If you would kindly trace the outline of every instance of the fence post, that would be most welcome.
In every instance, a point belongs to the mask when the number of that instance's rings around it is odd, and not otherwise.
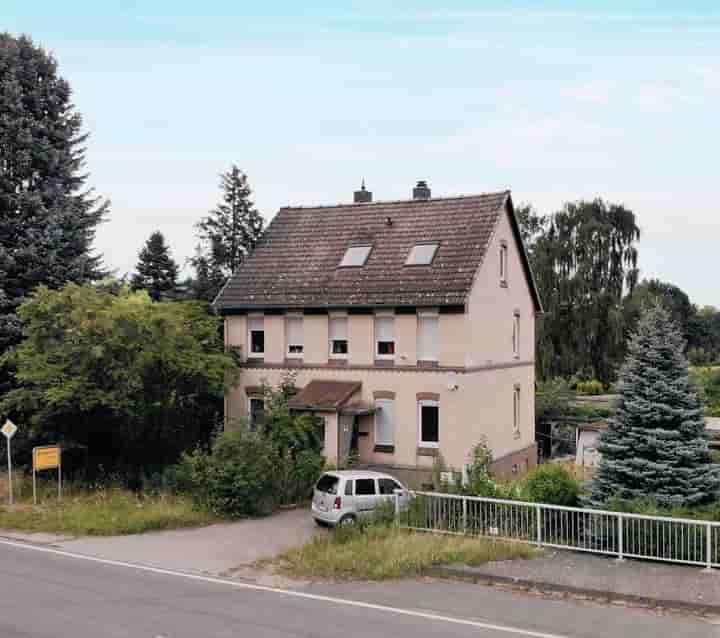
[[[618,558],[616,559],[619,563],[624,561],[624,556],[623,547],[624,543],[623,532],[623,518],[622,514],[618,514]]]
[[[542,508],[539,503],[536,507],[536,523],[537,539],[537,543],[538,547],[542,547]]]
[[[462,516],[462,530],[463,534],[467,534],[467,497],[463,496],[462,499],[462,509],[463,507]]]
[[[706,525],[706,530],[707,534],[706,541],[706,556],[707,562],[705,571],[712,571],[712,535],[713,529],[712,525],[709,521]]]
[[[394,503],[395,525],[398,526],[400,525],[400,497],[401,489],[396,489],[393,491],[394,495]]]

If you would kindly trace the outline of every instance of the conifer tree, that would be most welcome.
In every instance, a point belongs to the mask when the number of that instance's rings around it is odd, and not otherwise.
[[[603,434],[599,448],[602,456],[592,488],[591,504],[599,505],[611,498],[631,499],[643,497],[653,498],[662,506],[689,506],[712,500],[720,490],[720,466],[712,463],[701,405],[690,383],[682,335],[665,308],[657,304],[646,309],[638,322],[637,331],[631,338],[628,347],[628,354],[619,376],[619,399],[607,431]]]
[[[171,257],[169,248],[166,244],[163,234],[157,231],[152,233],[150,237],[139,253],[139,259],[136,267],[137,271],[132,278],[132,287],[137,290],[141,289],[147,291],[153,300],[158,301],[174,291],[177,285],[178,267],[176,263]]]
[[[16,309],[39,284],[57,289],[68,282],[80,283],[101,277],[100,258],[90,254],[96,228],[108,209],[109,203],[96,198],[86,184],[87,175],[84,171],[84,145],[88,136],[82,129],[82,119],[72,102],[70,85],[58,74],[57,60],[26,36],[14,37],[7,33],[0,33],[0,348],[6,349],[20,340],[20,323],[15,314]]]
[[[209,249],[207,257],[212,263],[212,267],[220,271],[227,277],[234,273],[245,257],[255,246],[263,230],[263,219],[250,199],[252,193],[246,175],[234,164],[230,170],[221,175],[220,182],[222,201],[210,213],[198,223],[201,238]]]

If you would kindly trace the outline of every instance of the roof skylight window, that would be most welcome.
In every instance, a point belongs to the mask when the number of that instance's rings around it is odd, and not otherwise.
[[[414,245],[409,254],[405,263],[405,265],[427,265],[431,264],[433,260],[438,247],[438,243],[424,243]]]
[[[359,245],[357,246],[350,246],[346,251],[339,265],[341,267],[351,267],[364,266],[372,249],[372,245]]]

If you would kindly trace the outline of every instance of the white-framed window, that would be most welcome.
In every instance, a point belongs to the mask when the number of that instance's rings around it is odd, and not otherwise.
[[[418,405],[419,441],[420,447],[439,447],[439,430],[440,426],[439,419],[439,403],[434,400],[419,400]]]
[[[304,349],[304,336],[303,315],[287,315],[286,320],[287,348],[287,357],[302,357]]]
[[[251,427],[256,427],[264,424],[265,420],[265,402],[263,397],[253,396],[248,398],[248,419]]]
[[[265,342],[264,319],[263,315],[248,315],[248,341],[249,347],[248,352],[248,356],[253,357],[260,357],[264,356],[265,348]]]
[[[329,315],[329,354],[330,358],[336,358],[345,359],[348,355],[348,318],[344,315]]]
[[[348,247],[338,267],[359,267],[364,266],[372,249],[372,245],[357,245]]]
[[[513,432],[516,437],[520,436],[521,416],[521,388],[519,384],[514,385],[513,398]]]
[[[438,361],[439,357],[439,317],[436,311],[429,311],[427,312],[420,312],[417,317],[417,359],[421,361]]]
[[[394,315],[376,315],[375,320],[375,330],[376,350],[375,354],[377,359],[394,359],[395,355],[394,317]]]
[[[515,311],[513,317],[512,345],[513,351],[513,355],[516,359],[520,357],[520,313],[517,311]]]
[[[508,247],[507,242],[501,241],[499,253],[499,277],[501,286],[506,286],[508,282]]]
[[[376,411],[375,416],[375,445],[394,445],[395,417],[395,402],[391,399],[376,399],[375,402]]]
[[[428,243],[415,244],[408,255],[405,265],[429,265],[432,263],[438,247],[437,243],[428,242]]]

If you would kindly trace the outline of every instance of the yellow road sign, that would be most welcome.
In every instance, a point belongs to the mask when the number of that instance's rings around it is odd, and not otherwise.
[[[11,439],[17,431],[17,426],[8,419],[2,427],[0,431],[7,439]]]
[[[60,446],[42,446],[33,449],[33,467],[36,471],[41,470],[58,468],[60,466],[61,456],[61,450]]]

